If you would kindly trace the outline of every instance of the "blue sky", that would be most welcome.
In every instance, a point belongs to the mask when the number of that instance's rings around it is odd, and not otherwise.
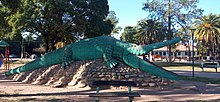
[[[137,20],[138,21],[147,17],[148,16],[146,11],[142,10],[143,4],[143,3],[147,1],[148,0],[108,0],[110,10],[115,11],[117,18],[119,18],[119,21],[118,26],[122,27],[122,28],[126,26],[133,26],[137,24]],[[205,14],[205,15],[211,13],[216,14],[220,14],[220,0],[200,0],[197,6],[205,11],[202,13]]]

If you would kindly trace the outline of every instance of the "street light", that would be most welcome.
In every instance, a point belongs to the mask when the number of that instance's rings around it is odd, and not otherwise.
[[[29,32],[22,32],[22,34],[21,32],[22,36],[21,39],[22,37],[21,42],[21,63],[24,57],[25,47],[24,43],[25,39],[29,34]]]
[[[22,36],[21,47],[21,61],[22,63],[23,58],[24,54],[23,56],[24,52],[23,54],[24,50],[24,38]]]
[[[192,66],[193,76],[194,78],[194,65],[195,67],[194,60],[194,34],[195,28],[191,28],[190,31],[191,29],[192,37]]]

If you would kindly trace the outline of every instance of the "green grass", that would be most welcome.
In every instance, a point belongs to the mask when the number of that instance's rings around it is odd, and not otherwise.
[[[156,64],[162,67],[173,67],[186,66],[192,66],[192,63],[188,63],[176,62],[169,63],[167,62],[153,62]],[[200,67],[200,64],[196,64],[195,62],[194,66],[196,67]]]
[[[165,62],[155,62],[155,64],[168,70],[181,70],[188,71],[192,71],[192,63],[187,63],[175,62],[171,63]],[[203,70],[199,67],[202,65],[198,64],[195,63],[194,68],[195,71],[201,71]],[[204,68],[205,72],[215,72],[216,70],[212,68],[205,68],[205,70]]]
[[[212,78],[198,77],[193,77],[185,76],[181,76],[181,79],[184,80],[193,81],[197,81],[207,83],[216,84],[220,84],[220,79]]]
[[[192,64],[190,63],[183,63],[175,62],[171,63],[163,62],[155,62],[155,64],[164,68],[168,70],[179,70],[188,71],[192,71]],[[215,84],[220,84],[220,79],[213,78],[199,77],[183,76],[181,76],[182,81],[183,80],[196,81]],[[200,67],[200,64],[195,64],[194,68],[196,72],[197,71],[202,71]],[[211,68],[205,68],[205,72],[207,73],[211,72],[215,72],[215,69]]]

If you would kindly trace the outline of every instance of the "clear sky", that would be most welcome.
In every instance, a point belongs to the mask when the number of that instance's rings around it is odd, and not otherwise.
[[[143,3],[147,1],[148,0],[108,0],[110,10],[115,11],[117,18],[119,18],[119,21],[118,26],[122,27],[122,28],[126,26],[133,26],[137,24],[137,20],[138,21],[147,17],[148,16],[146,11],[142,10],[143,4]],[[205,11],[202,13],[206,15],[210,13],[216,14],[220,14],[220,0],[200,0],[197,6]]]

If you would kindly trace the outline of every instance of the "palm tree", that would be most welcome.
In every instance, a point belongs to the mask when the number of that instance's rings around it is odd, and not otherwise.
[[[164,33],[166,32],[164,27],[163,27],[162,23],[152,20],[148,20],[144,19],[140,21],[138,21],[137,28],[137,35],[136,35],[137,37],[140,41],[140,43],[145,44],[151,44],[157,42],[159,42],[164,40],[165,35]]]
[[[210,15],[206,15],[201,18],[200,19],[200,20],[196,22],[197,24],[195,34],[195,36],[198,41],[202,41],[203,40],[208,44],[212,45],[212,52],[213,60],[214,62],[215,50],[215,46],[219,39],[220,30],[219,30],[220,28],[219,23],[220,19],[217,15],[209,14]]]
[[[142,19],[144,20],[139,21],[137,25],[137,32],[136,36],[138,40],[139,38],[139,43],[144,44],[151,44],[157,42],[163,41],[165,37],[165,34],[164,33],[166,32],[164,27],[163,27],[162,23],[156,21],[149,19],[151,20]],[[143,55],[143,59],[145,59],[145,55]],[[150,54],[151,56],[151,53]]]

